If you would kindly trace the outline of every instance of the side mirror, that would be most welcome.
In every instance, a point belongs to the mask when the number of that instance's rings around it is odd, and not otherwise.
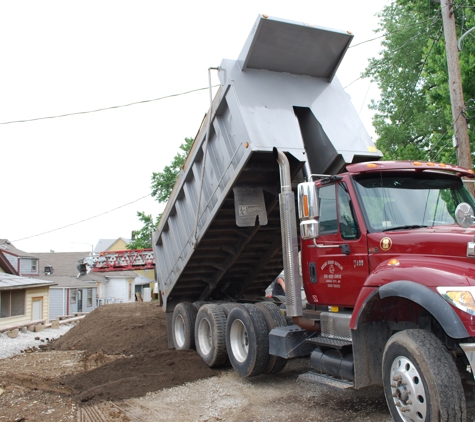
[[[462,228],[466,228],[470,227],[473,223],[475,219],[475,217],[473,214],[473,210],[471,206],[469,204],[465,203],[460,203],[457,207],[455,211],[455,217],[457,222]]]
[[[319,225],[320,225],[319,221],[315,220],[307,220],[305,221],[301,221],[300,226],[300,234],[301,238],[305,240],[312,239],[317,239],[319,236]]]
[[[299,219],[301,220],[300,227],[300,232],[301,238],[306,240],[311,239],[315,239],[319,237],[319,226],[320,224],[318,220],[319,216],[319,207],[316,187],[314,182],[306,182],[298,185],[298,201]]]
[[[319,215],[319,207],[317,194],[317,190],[314,182],[306,182],[298,185],[298,198],[299,218],[302,220],[314,219],[318,219]]]

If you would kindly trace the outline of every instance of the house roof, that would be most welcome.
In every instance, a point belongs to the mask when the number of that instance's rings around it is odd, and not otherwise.
[[[8,260],[5,256],[1,250],[0,253],[0,267],[3,271],[3,272],[15,275],[19,275],[17,271]]]
[[[79,261],[90,256],[90,252],[53,252],[49,253],[36,253],[40,260],[39,267],[40,275],[45,279],[55,281],[58,285],[58,287],[82,287],[86,286],[90,287],[97,282],[103,282],[107,280],[103,273],[95,273],[91,271],[84,275],[78,277],[79,271],[77,267],[79,265]],[[46,274],[44,268],[48,266],[52,266],[54,271],[50,274]]]
[[[133,271],[110,271],[106,272],[102,272],[103,275],[108,278],[118,278],[135,277],[139,276]]]
[[[34,258],[38,258],[37,254],[32,254],[18,249],[7,239],[0,239],[0,251],[4,251],[20,257]]]
[[[16,275],[4,273],[0,273],[0,290],[4,290],[21,289],[39,287],[51,286],[56,283],[53,281],[48,281],[35,278],[24,277]]]
[[[40,260],[39,267],[40,275],[45,279],[54,281],[58,286],[58,288],[63,287],[77,288],[80,287],[91,287],[98,282],[106,282],[111,278],[133,278],[137,277],[137,273],[130,271],[94,272],[90,271],[86,274],[78,277],[79,271],[77,268],[79,261],[90,256],[90,252],[53,252],[51,253],[36,253]],[[53,270],[52,274],[45,274],[45,266],[52,266]]]

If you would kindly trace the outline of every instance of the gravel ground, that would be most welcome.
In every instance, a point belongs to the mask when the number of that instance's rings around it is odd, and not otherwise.
[[[8,358],[27,350],[35,350],[41,345],[46,345],[51,340],[59,337],[69,331],[74,325],[72,324],[63,324],[57,329],[48,328],[39,332],[31,332],[23,333],[19,332],[18,337],[14,338],[10,338],[6,333],[0,333],[0,359]]]

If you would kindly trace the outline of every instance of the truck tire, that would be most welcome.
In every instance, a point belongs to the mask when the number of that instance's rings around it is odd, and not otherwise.
[[[195,338],[196,350],[206,364],[212,368],[221,366],[227,361],[226,340],[226,317],[224,311],[219,305],[213,304],[202,305],[198,312],[195,325]]]
[[[235,371],[242,377],[249,377],[262,374],[266,368],[269,355],[268,352],[269,346],[267,328],[266,322],[261,310],[249,304],[240,304],[230,311],[227,319],[226,330],[226,345],[229,359]]]
[[[202,306],[208,303],[204,301],[196,301],[191,304],[196,308],[197,312],[198,312],[201,307]]]
[[[182,302],[177,304],[174,310],[172,320],[172,330],[173,342],[176,350],[186,350],[195,348],[195,344],[194,331],[197,312],[196,308],[190,302]]]
[[[464,393],[460,377],[453,358],[443,344],[431,333],[417,328],[396,333],[390,338],[386,344],[383,356],[383,382],[384,390],[389,409],[394,421],[436,421],[443,422],[466,421],[466,407]]]
[[[267,325],[267,329],[268,333],[273,329],[277,327],[285,326],[287,325],[287,321],[276,304],[269,302],[262,302],[254,305],[261,310],[265,319]],[[286,366],[287,360],[281,357],[269,354],[268,362],[266,367],[263,373],[277,373],[283,370]]]
[[[236,303],[229,302],[231,303],[223,303],[219,305],[223,310],[225,314],[226,318],[227,318],[232,309],[233,309],[237,306],[240,306]]]

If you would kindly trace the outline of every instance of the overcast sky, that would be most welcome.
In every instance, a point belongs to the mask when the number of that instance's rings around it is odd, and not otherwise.
[[[219,65],[223,58],[236,59],[258,15],[261,14],[354,32],[353,45],[375,37],[378,20],[376,16],[387,0],[340,1],[306,0],[284,1],[277,0],[205,1],[62,1],[0,1],[1,66],[0,71],[0,123],[100,109],[168,96],[207,87],[208,82],[207,69]],[[135,213],[142,210],[155,216],[164,208],[149,197],[138,200],[150,194],[151,175],[170,163],[185,137],[195,137],[209,104],[208,92],[204,90],[189,94],[127,107],[79,115],[20,123],[0,124],[0,175],[2,196],[0,201],[0,238],[8,238],[18,248],[28,252],[90,251],[99,239],[129,238],[132,230],[142,227]],[[380,40],[350,48],[337,74],[344,87],[357,79],[365,68],[369,58],[379,54]],[[378,95],[377,87],[365,79],[356,81],[346,89],[371,136],[371,114],[366,105]]]

